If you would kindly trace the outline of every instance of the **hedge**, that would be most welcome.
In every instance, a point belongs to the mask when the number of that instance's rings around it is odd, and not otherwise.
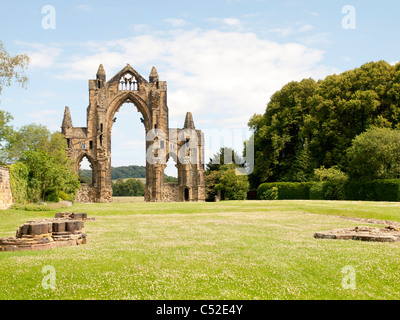
[[[14,203],[25,203],[28,198],[28,172],[29,174],[28,168],[23,162],[17,162],[12,165],[9,165],[10,180],[10,184]]]
[[[347,200],[353,200],[376,201],[400,201],[400,180],[378,180],[366,182],[351,181],[346,183],[345,192]]]
[[[400,201],[400,179],[396,180],[379,180],[363,182],[359,181],[337,182],[328,181],[322,182],[282,182],[264,183],[259,186],[257,190],[257,199],[271,199],[272,188],[277,188],[277,199],[281,200],[286,199],[337,200],[392,201]]]
[[[265,183],[260,185],[257,190],[257,199],[261,199],[265,193],[269,194],[272,192],[272,188],[275,187],[278,189],[278,198],[276,198],[280,200],[287,199],[309,199],[309,193],[310,189],[314,182],[274,182],[272,183]]]

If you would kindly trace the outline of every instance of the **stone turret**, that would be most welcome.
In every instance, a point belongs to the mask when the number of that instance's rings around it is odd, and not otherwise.
[[[153,66],[149,77],[149,81],[152,83],[158,82],[159,80],[159,76],[157,71],[155,67]]]
[[[72,128],[73,127],[72,122],[70,111],[68,106],[65,107],[65,108],[63,120],[61,128],[63,133],[65,134],[66,129]]]
[[[191,112],[187,112],[186,115],[184,125],[184,129],[192,129],[194,130],[195,128],[193,118]]]
[[[99,88],[103,87],[105,82],[106,82],[106,74],[102,64],[100,64],[96,75],[96,79],[98,82],[98,88]]]

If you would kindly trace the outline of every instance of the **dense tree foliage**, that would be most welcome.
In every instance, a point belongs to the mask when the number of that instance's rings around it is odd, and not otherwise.
[[[44,126],[35,124],[30,124],[22,127],[18,130],[13,130],[8,137],[6,142],[0,152],[2,162],[10,165],[10,172],[12,179],[12,185],[15,201],[20,202],[29,201],[33,202],[42,201],[58,201],[60,194],[69,195],[72,199],[79,185],[78,175],[74,172],[74,163],[68,157],[66,151],[66,141],[62,133],[58,132],[52,133]]]
[[[351,179],[356,180],[396,179],[400,178],[400,131],[386,128],[371,128],[354,139],[351,146],[347,151],[348,163],[348,172]]]
[[[113,167],[111,169],[111,180],[124,179],[129,179],[133,178],[135,179],[142,178],[146,178],[146,166],[129,165],[131,166],[127,166]],[[92,180],[92,170],[86,169],[79,169],[79,180],[83,183],[91,184]],[[176,183],[178,178],[170,176],[164,174],[164,183]]]
[[[249,122],[249,126],[254,132],[255,156],[255,167],[250,179],[253,188],[266,181],[304,181],[311,178],[313,170],[322,166],[329,168],[336,165],[343,170],[347,167],[346,150],[351,146],[352,140],[372,126],[394,128],[400,128],[400,64],[393,66],[383,61],[367,63],[359,68],[336,75],[329,76],[317,82],[311,79],[306,79],[299,82],[290,82],[272,96],[263,115],[254,115]]]
[[[31,59],[26,54],[21,54],[13,56],[8,53],[4,47],[2,42],[0,40],[0,95],[4,87],[10,86],[13,81],[22,86],[25,87],[28,82],[28,78],[25,74],[24,71],[27,67]],[[4,143],[9,137],[13,130],[12,126],[8,124],[13,118],[10,113],[0,110],[0,144]]]
[[[144,196],[144,185],[140,180],[134,179],[129,179],[125,181],[124,180],[120,178],[114,183],[112,183],[113,196]]]
[[[243,166],[241,157],[236,152],[230,148],[221,148],[209,161],[209,162],[206,166],[206,174],[205,178],[206,190],[206,195],[207,201],[214,201],[218,193],[221,195],[221,199],[228,200],[241,200],[247,198],[247,192],[249,188],[248,175],[241,175],[237,173],[237,168]]]

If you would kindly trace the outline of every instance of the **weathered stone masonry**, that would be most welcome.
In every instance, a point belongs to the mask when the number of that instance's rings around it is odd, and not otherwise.
[[[146,176],[145,201],[205,201],[204,157],[204,137],[202,131],[195,129],[193,118],[189,111],[186,115],[183,129],[169,128],[167,97],[167,83],[159,80],[158,72],[153,66],[148,81],[128,65],[107,82],[103,65],[99,66],[95,80],[89,80],[89,105],[87,109],[87,126],[82,128],[73,127],[69,108],[66,106],[61,129],[67,140],[69,157],[75,160],[77,171],[83,157],[87,157],[91,165],[93,173],[93,185],[84,189],[84,196],[78,194],[77,201],[94,202],[112,202],[111,175],[111,134],[112,126],[115,121],[115,114],[124,103],[133,103],[142,115],[142,121],[147,137],[150,132],[164,132],[163,138],[157,134],[152,140],[147,138],[146,144],[146,150],[155,150],[153,154],[156,159],[165,155],[164,161],[146,161]],[[170,155],[175,160],[178,171],[178,183],[173,185],[164,184],[164,170]],[[189,143],[190,149],[186,150]]]
[[[0,208],[1,210],[10,208],[13,202],[12,194],[10,184],[10,180],[9,169],[4,167],[0,167]]]

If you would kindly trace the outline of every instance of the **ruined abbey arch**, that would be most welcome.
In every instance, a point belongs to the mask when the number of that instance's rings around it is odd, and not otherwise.
[[[65,107],[64,117],[61,128],[67,142],[67,151],[70,158],[74,160],[78,171],[81,162],[84,157],[88,159],[92,168],[93,180],[92,186],[87,186],[80,191],[77,196],[77,201],[104,202],[112,202],[111,173],[111,135],[116,113],[124,103],[133,103],[142,116],[141,120],[146,133],[146,174],[145,201],[205,201],[204,154],[204,137],[202,131],[196,130],[191,113],[187,111],[183,129],[169,128],[167,97],[167,85],[165,81],[160,81],[157,71],[153,66],[148,81],[144,78],[128,64],[110,80],[106,82],[106,74],[101,64],[98,69],[95,80],[89,80],[89,105],[87,109],[87,127],[73,127],[69,108]],[[164,171],[167,161],[171,157],[175,160],[178,171],[178,180],[176,184],[164,183]]]

